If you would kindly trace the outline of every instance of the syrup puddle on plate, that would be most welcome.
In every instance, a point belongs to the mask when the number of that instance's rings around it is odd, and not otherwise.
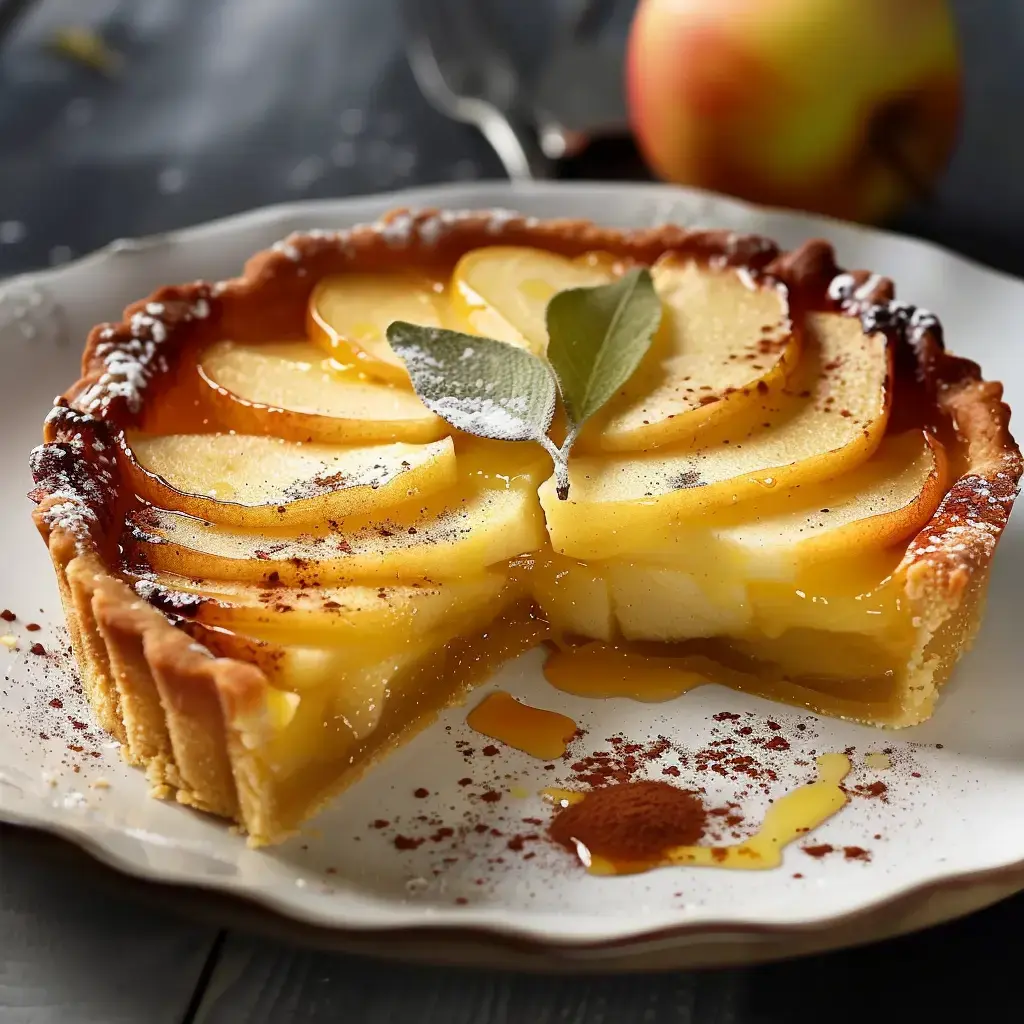
[[[566,716],[522,703],[502,690],[489,695],[467,715],[467,724],[475,731],[542,760],[550,761],[562,757],[577,729],[576,723]]]
[[[713,814],[697,791],[663,781],[641,780],[619,782],[585,791],[554,787],[545,788],[540,794],[558,809],[548,828],[551,839],[576,855],[585,868],[593,875],[626,875],[669,866],[714,867],[733,870],[768,870],[781,865],[784,848],[813,831],[849,802],[842,784],[853,767],[847,754],[829,753],[817,757],[818,778],[783,795],[770,805],[756,834],[730,845],[698,845]],[[578,731],[574,720],[564,715],[525,704],[506,692],[499,690],[485,697],[466,717],[467,724],[475,731],[544,761],[562,758]],[[673,670],[663,689],[676,692],[707,680]],[[596,672],[587,678],[593,693],[623,682],[619,665],[612,681]],[[549,661],[557,674],[569,670],[577,680],[579,665],[570,657],[568,666],[555,655]],[[890,760],[885,754],[869,755],[875,768]],[[674,835],[666,822],[673,818],[679,830]],[[637,684],[650,688],[651,678],[643,678]],[[660,692],[657,699],[667,699],[668,693]]]
[[[718,685],[769,700],[834,716],[862,717],[865,709],[863,704],[780,678],[760,678],[756,675],[727,668],[702,655],[652,655],[599,641],[591,641],[576,647],[557,648],[548,655],[543,671],[546,679],[555,688],[573,695],[588,698],[627,698],[643,703],[660,703],[674,700],[701,686]]]

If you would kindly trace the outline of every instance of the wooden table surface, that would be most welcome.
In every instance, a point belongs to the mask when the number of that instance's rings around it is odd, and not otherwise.
[[[61,262],[117,237],[149,233],[289,198],[340,195],[440,181],[500,176],[500,165],[480,138],[434,113],[418,95],[404,60],[394,0],[0,0],[0,274]],[[626,1024],[656,1022],[726,1024],[981,1019],[998,1010],[1006,1021],[1022,1018],[1014,971],[1024,923],[1024,896],[918,936],[793,963],[724,971],[628,977],[543,977],[398,965],[302,948],[281,938],[230,927],[217,911],[182,913],[172,891],[127,880],[54,840],[8,827],[0,829],[0,1024],[176,1024],[180,1022],[424,1022],[428,1024]],[[958,0],[957,7],[968,65],[968,117],[960,151],[933,206],[908,212],[898,225],[1014,272],[1024,272],[1024,142],[1019,127],[1024,98],[1024,8],[1015,0]],[[53,31],[70,23],[98,28],[126,57],[121,75],[109,80],[48,50]],[[551,5],[503,0],[525,40],[523,59],[528,61]]]

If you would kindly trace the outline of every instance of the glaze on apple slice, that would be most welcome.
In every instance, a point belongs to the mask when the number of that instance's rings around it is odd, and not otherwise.
[[[690,523],[657,548],[589,567],[605,576],[617,628],[629,639],[671,641],[713,636],[748,637],[759,631],[774,635],[785,626],[870,632],[888,628],[894,620],[889,608],[876,605],[869,595],[896,567],[891,547],[915,532],[931,517],[949,480],[943,447],[924,431],[911,431],[885,439],[870,461],[838,479],[796,487],[758,503],[720,510],[711,523]]]
[[[263,639],[298,644],[342,644],[352,649],[375,652],[381,655],[401,648],[410,636],[430,633],[449,622],[458,623],[474,609],[496,602],[509,585],[509,572],[504,565],[471,576],[447,581],[426,580],[372,585],[350,582],[318,588],[291,588],[230,581],[188,578],[169,573],[151,573],[131,580],[136,592],[158,607],[198,623],[232,630]]]
[[[759,559],[763,576],[772,561],[795,565],[864,553],[896,543],[912,536],[931,519],[949,483],[949,465],[944,448],[929,432],[913,430],[885,438],[871,460],[847,474],[822,484],[798,485],[784,498],[770,500],[753,514],[747,510],[747,521],[715,530],[716,539]]]
[[[426,497],[453,485],[457,476],[455,452],[451,438],[425,445],[396,444],[364,447],[347,447],[286,441],[278,438],[232,434],[180,434],[151,436],[128,431],[121,447],[118,461],[140,497],[160,507],[179,510],[214,523],[250,528],[309,525],[347,516],[379,512],[418,497]]]
[[[479,574],[483,569],[541,547],[545,539],[542,516],[532,486],[484,487],[465,485],[423,501],[408,502],[389,512],[330,521],[301,530],[266,529],[256,532],[214,524],[185,514],[149,507],[130,513],[125,541],[126,563],[195,578],[280,583],[291,586],[316,587],[353,579],[379,581],[452,578]]]
[[[605,284],[614,278],[610,262],[601,260],[598,255],[574,260],[542,250],[527,247],[493,246],[474,250],[462,257],[453,272],[450,289],[450,299],[454,327],[465,332],[489,337],[528,349],[539,356],[546,352],[548,341],[546,318],[547,304],[557,292],[567,289]]]
[[[411,390],[376,381],[352,371],[344,372],[320,349],[307,342],[244,344],[223,340],[201,353],[200,374],[210,386],[207,400],[214,405],[219,421],[243,433],[271,435],[291,440],[346,444],[368,444],[400,441],[423,444],[449,435],[451,427],[431,412]]]
[[[410,388],[409,378],[403,362],[390,347],[386,335],[389,323],[403,321],[434,327],[443,326],[442,287],[424,275],[410,273],[376,274],[351,273],[324,278],[314,288],[309,301],[307,320],[307,335],[343,366],[355,368],[376,378]]]
[[[731,430],[748,429],[757,422],[769,392],[779,390],[799,362],[799,339],[792,329],[787,293],[780,286],[756,283],[745,270],[715,268],[670,256],[658,261],[651,272],[663,309],[662,325],[643,363],[582,439],[586,447],[610,451],[645,451],[664,446],[698,442],[710,428],[728,419]]]

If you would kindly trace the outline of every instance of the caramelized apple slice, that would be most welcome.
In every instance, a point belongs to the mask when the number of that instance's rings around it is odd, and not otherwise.
[[[253,532],[217,525],[187,515],[149,507],[130,514],[128,522],[127,564],[143,564],[159,570],[197,578],[279,582],[307,587],[324,586],[342,579],[386,580],[443,579],[479,574],[484,568],[538,548],[544,543],[543,522],[533,489],[523,486],[507,488],[462,487],[421,502],[409,502],[387,515],[366,516],[313,526],[303,532],[269,529]]]
[[[355,444],[367,444],[397,441],[424,443],[446,436],[451,427],[427,409],[413,391],[368,379],[355,372],[342,372],[321,350],[306,342],[246,345],[225,340],[208,348],[200,357],[200,374],[212,385],[208,396],[222,422],[243,433],[274,435],[292,440]]]
[[[403,362],[391,348],[386,337],[387,327],[396,320],[436,327],[442,326],[441,289],[425,276],[410,274],[360,274],[352,273],[325,278],[318,283],[310,296],[307,319],[309,337],[345,366],[351,366],[380,379],[409,386],[409,378]]]
[[[664,314],[662,326],[641,366],[610,404],[599,428],[583,438],[587,445],[609,451],[639,451],[693,440],[701,432],[729,417],[731,429],[744,429],[734,419],[741,410],[750,412],[748,428],[754,425],[768,389],[779,389],[798,361],[799,345],[789,319],[788,298],[782,288],[756,284],[747,273],[730,268],[712,268],[675,257],[665,257],[651,269]]]
[[[941,444],[927,432],[914,430],[886,438],[871,460],[843,477],[821,484],[795,488],[786,498],[769,503],[754,520],[716,530],[717,540],[757,558],[763,568],[772,563],[805,564],[885,547],[913,535],[931,519],[948,485],[949,472],[945,452]]]
[[[288,643],[340,644],[353,651],[397,652],[413,637],[429,634],[445,625],[458,623],[478,609],[499,600],[508,586],[508,569],[500,567],[472,576],[443,582],[427,581],[376,586],[354,583],[328,587],[302,589],[234,582],[185,578],[167,573],[156,573],[132,581],[137,592],[155,605],[206,625],[228,629],[262,639]]]
[[[570,461],[570,493],[567,502],[557,499],[553,477],[543,484],[539,492],[554,550],[579,559],[606,558],[660,546],[684,520],[705,516],[767,492],[777,486],[788,487],[832,478],[866,461],[880,444],[888,417],[891,352],[883,334],[865,336],[857,319],[837,314],[815,314],[807,317],[804,354],[798,379],[766,410],[767,424],[700,450],[599,458],[586,457]]]
[[[463,256],[455,268],[451,284],[451,304],[454,315],[464,323],[461,329],[471,333],[496,338],[543,355],[547,348],[546,306],[556,293],[565,289],[603,284],[612,279],[612,272],[607,262],[598,259],[571,260],[553,253],[528,247],[494,246],[476,249]]]
[[[451,437],[426,445],[396,444],[356,448],[286,441],[278,438],[230,434],[183,434],[152,436],[128,432],[121,453],[121,463],[139,496],[157,505],[177,509],[218,524],[247,527],[299,526],[387,509],[418,496],[425,497],[451,486],[456,480],[456,457]]]

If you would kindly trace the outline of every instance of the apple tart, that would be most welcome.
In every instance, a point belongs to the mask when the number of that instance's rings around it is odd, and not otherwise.
[[[843,272],[822,240],[786,253],[764,238],[669,227],[624,233],[577,221],[540,222],[505,213],[395,212],[373,226],[296,235],[251,259],[238,279],[161,288],[88,336],[81,377],[55,404],[33,457],[35,520],[52,556],[83,684],[96,718],[162,795],[238,822],[256,844],[277,841],[507,658],[546,642],[549,678],[564,689],[655,699],[715,681],[828,713],[891,728],[922,722],[977,628],[990,566],[1023,469],[998,384],[983,380],[977,366],[946,352],[936,317],[895,299],[891,282],[866,272]]]

